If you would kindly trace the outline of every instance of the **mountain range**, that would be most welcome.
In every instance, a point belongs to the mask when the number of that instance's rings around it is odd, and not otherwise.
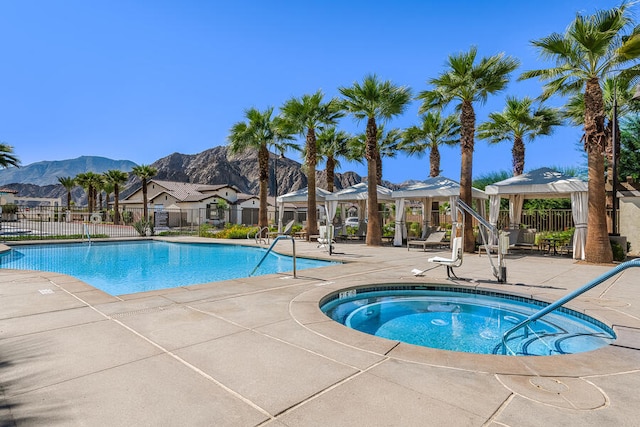
[[[31,184],[40,186],[57,185],[59,177],[74,177],[80,173],[89,172],[102,173],[108,170],[113,169],[130,172],[136,164],[134,162],[126,160],[114,160],[103,157],[93,156],[82,156],[75,159],[54,161],[43,161],[34,163],[18,168],[12,167],[0,170],[0,186],[14,183]]]
[[[226,146],[218,146],[193,155],[173,153],[154,162],[150,165],[159,171],[154,179],[205,184],[231,184],[247,194],[258,194],[259,183],[257,153],[252,151],[234,155],[229,154]],[[0,185],[5,188],[16,190],[19,196],[28,197],[45,197],[62,198],[65,205],[67,191],[58,182],[58,177],[74,176],[88,171],[100,173],[113,169],[129,172],[137,164],[127,160],[112,160],[104,157],[82,156],[76,159],[55,161],[43,161],[16,168],[0,169]],[[281,195],[307,186],[307,178],[300,163],[286,158],[277,158],[274,154],[270,161],[270,172],[269,195],[275,196],[277,183],[277,194]],[[361,176],[353,172],[337,173],[334,182],[335,189],[341,189],[363,181]],[[140,187],[139,181],[135,176],[131,176],[121,192],[122,199]],[[77,186],[72,192],[72,200],[77,205],[86,205],[86,192]],[[317,186],[326,189],[326,172],[317,170]],[[392,188],[397,186],[386,183]]]

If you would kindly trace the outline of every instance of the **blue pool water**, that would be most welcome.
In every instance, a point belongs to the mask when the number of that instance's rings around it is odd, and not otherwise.
[[[120,295],[181,286],[247,277],[265,254],[265,249],[237,245],[176,243],[156,241],[78,244],[33,245],[14,247],[8,252],[0,255],[0,268],[35,270],[61,273],[73,276],[112,295]],[[293,271],[293,258],[271,252],[254,275],[260,275]],[[326,266],[334,263],[296,257],[296,270]]]
[[[484,354],[502,354],[502,336],[509,329],[548,304],[538,301],[490,292],[461,292],[449,287],[446,291],[432,289],[414,290],[351,290],[332,295],[321,304],[321,308],[330,318],[358,331],[389,339],[432,348]],[[590,351],[609,344],[615,340],[615,334],[608,326],[588,316],[564,308],[556,311],[531,324],[526,335],[523,328],[512,334],[507,342],[508,354],[523,355],[545,355],[568,354]]]

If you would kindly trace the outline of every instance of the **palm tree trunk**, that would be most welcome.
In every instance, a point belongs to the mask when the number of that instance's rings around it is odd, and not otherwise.
[[[335,158],[329,154],[326,161],[326,173],[327,189],[330,193],[334,191],[335,169]]]
[[[437,144],[434,144],[430,150],[430,177],[437,177],[440,173],[440,160],[441,158]]]
[[[368,201],[367,214],[368,220],[367,227],[366,244],[370,246],[381,246],[381,228],[377,210],[378,209],[377,194],[377,174],[378,170],[377,165],[377,126],[374,118],[370,117],[367,122],[366,135],[366,151],[365,156],[367,160],[368,194]]]
[[[475,123],[475,113],[471,102],[465,100],[462,102],[461,113],[461,167],[460,190],[460,199],[471,207],[472,199],[472,170],[474,143]],[[463,239],[464,243],[464,251],[472,253],[475,251],[475,239],[471,220],[467,220],[465,223],[464,235]]]
[[[612,251],[607,231],[606,216],[604,172],[604,155],[606,140],[606,130],[604,124],[603,98],[601,89],[597,77],[587,81],[585,93],[585,147],[588,157],[588,219],[587,238],[585,248],[585,261],[592,263],[611,263],[613,259]]]
[[[148,219],[148,196],[147,181],[144,177],[142,180],[143,207],[143,218],[146,222]]]
[[[515,137],[514,140],[512,150],[513,176],[518,176],[523,174],[525,159],[525,146],[523,141],[521,137]]]
[[[269,168],[269,153],[266,144],[262,144],[259,149],[258,155],[259,167],[259,204],[258,227],[262,228],[268,226],[268,190]]]
[[[119,185],[116,183],[114,186],[114,223],[115,225],[119,225],[120,221],[119,206]]]
[[[379,148],[376,143],[376,184],[378,185],[382,185],[382,175],[383,171],[382,170],[382,161]]]
[[[313,128],[309,128],[307,132],[306,141],[306,147],[307,155],[306,160],[307,168],[308,188],[307,211],[307,240],[310,240],[310,236],[318,234],[317,221],[318,221],[317,212],[316,187],[317,187],[316,178],[316,163],[317,163],[315,130]]]

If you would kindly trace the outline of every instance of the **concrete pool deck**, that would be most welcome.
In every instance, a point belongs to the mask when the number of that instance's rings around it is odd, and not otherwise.
[[[426,271],[424,277],[414,277],[410,270],[430,268],[427,259],[439,251],[407,251],[406,247],[368,247],[359,243],[337,244],[333,258],[348,263],[298,272],[298,277],[280,274],[113,297],[62,274],[0,269],[0,376],[1,382],[0,425],[79,425],[354,426],[445,426],[638,425],[640,414],[637,399],[640,382],[640,268],[630,268],[567,305],[612,325],[619,338],[613,345],[583,354],[537,357],[478,355],[419,347],[362,334],[331,321],[317,308],[320,298],[346,287],[387,283],[438,283],[497,290],[552,301],[578,288],[613,267],[580,264],[566,257],[517,254],[507,256],[508,284],[497,284],[492,276],[487,256],[465,254],[464,263],[455,273],[470,281],[448,282],[444,267]],[[296,241],[297,256],[328,257],[315,243]],[[291,252],[289,242],[279,242],[280,251]],[[176,238],[172,241],[193,241],[198,239]]]

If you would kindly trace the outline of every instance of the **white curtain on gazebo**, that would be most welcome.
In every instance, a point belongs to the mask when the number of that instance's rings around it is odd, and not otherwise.
[[[393,241],[394,246],[402,246],[403,242],[403,239],[406,235],[406,230],[404,218],[405,218],[404,208],[405,202],[405,198],[401,198],[396,200],[395,228],[394,243]]]
[[[509,220],[511,229],[518,229],[520,225],[521,221],[520,222],[521,217],[524,198],[524,194],[510,194],[509,197]]]
[[[431,226],[431,212],[433,201],[433,197],[426,197],[422,199],[422,203],[423,209],[422,208],[423,216],[423,220],[421,237],[426,238],[429,230]],[[406,231],[406,226],[405,229]]]
[[[571,194],[572,214],[575,227],[573,238],[573,258],[584,260],[585,258],[585,248],[587,232],[588,204],[588,192],[573,192]]]
[[[450,208],[452,223],[458,222],[457,221],[458,214],[457,209],[457,203],[459,196],[457,195],[452,195],[449,200],[450,204]]]
[[[327,224],[332,224],[336,214],[338,205],[338,200],[325,200],[325,207],[327,218]]]

